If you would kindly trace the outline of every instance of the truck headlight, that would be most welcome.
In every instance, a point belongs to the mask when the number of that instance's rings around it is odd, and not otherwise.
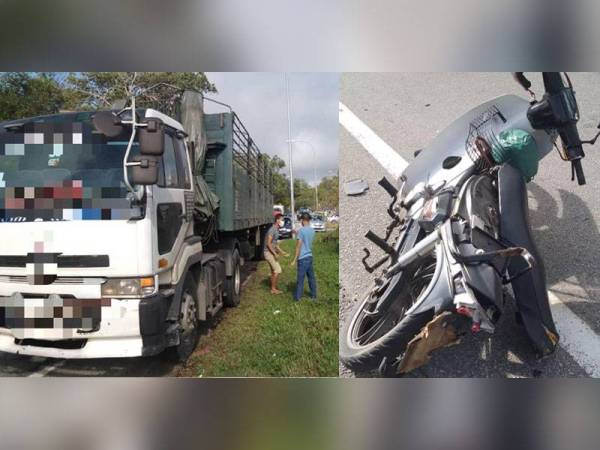
[[[101,285],[101,293],[102,297],[107,297],[111,298],[120,297],[144,297],[152,295],[156,292],[155,277],[145,277],[141,278],[111,278]]]

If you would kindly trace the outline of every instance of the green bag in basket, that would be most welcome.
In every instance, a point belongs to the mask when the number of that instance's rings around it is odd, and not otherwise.
[[[501,132],[491,149],[492,156],[495,162],[499,164],[508,163],[520,171],[524,178],[528,182],[537,174],[539,161],[539,154],[535,139],[531,134],[526,131],[519,129],[509,129]]]

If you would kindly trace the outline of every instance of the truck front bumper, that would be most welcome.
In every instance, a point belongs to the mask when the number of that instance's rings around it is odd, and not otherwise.
[[[19,354],[55,358],[99,358],[148,356],[160,353],[166,346],[166,317],[169,300],[159,293],[154,296],[142,299],[110,299],[109,305],[102,305],[99,325],[92,331],[60,328],[30,328],[20,329],[0,328],[0,351]],[[3,306],[8,297],[0,297]]]

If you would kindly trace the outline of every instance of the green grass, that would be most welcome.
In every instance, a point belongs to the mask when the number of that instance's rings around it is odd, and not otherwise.
[[[318,301],[313,303],[309,298],[307,284],[305,280],[305,297],[298,303],[292,301],[292,294],[295,287],[296,267],[290,267],[292,256],[280,258],[283,271],[278,284],[284,294],[270,295],[269,280],[270,271],[267,263],[263,261],[259,263],[257,271],[246,285],[239,306],[225,311],[220,322],[207,336],[203,336],[196,351],[180,374],[184,376],[256,376],[289,376],[338,377],[338,299],[339,295],[338,252],[338,235],[336,230],[318,235],[313,245],[314,261],[318,291]],[[292,255],[295,241],[288,240],[281,242],[282,248]]]

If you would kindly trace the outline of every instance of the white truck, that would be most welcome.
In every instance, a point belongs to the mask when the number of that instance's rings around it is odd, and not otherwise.
[[[49,357],[72,358],[131,357],[165,353],[178,360],[186,360],[198,343],[200,323],[217,313],[222,306],[236,306],[240,299],[241,280],[240,267],[245,259],[261,255],[264,237],[272,217],[272,178],[267,163],[234,112],[204,115],[202,95],[186,90],[181,103],[180,122],[153,109],[136,109],[134,97],[129,107],[118,111],[68,113],[0,123],[0,351]]]

